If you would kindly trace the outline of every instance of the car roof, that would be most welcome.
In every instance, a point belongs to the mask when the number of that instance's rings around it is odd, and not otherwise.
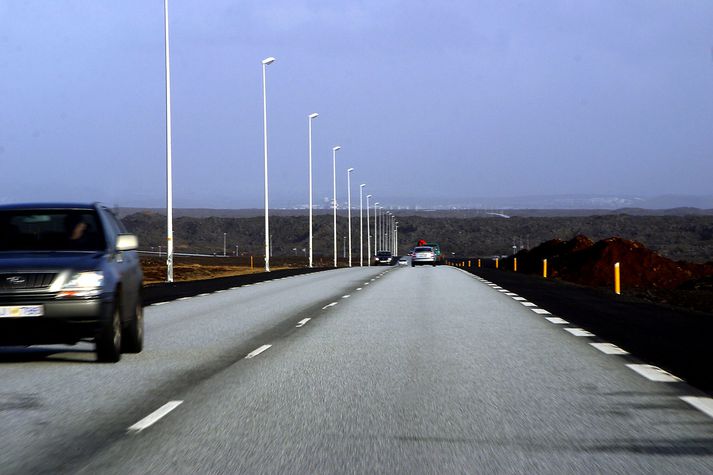
[[[74,203],[60,202],[48,203],[21,203],[0,205],[0,210],[25,210],[44,209],[48,210],[61,209],[75,209],[88,210],[97,208],[97,203]]]

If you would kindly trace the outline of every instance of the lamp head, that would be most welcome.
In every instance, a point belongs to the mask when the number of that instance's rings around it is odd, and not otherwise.
[[[336,151],[341,149],[341,146],[335,146],[334,148],[333,146],[333,151],[336,152]]]
[[[309,114],[308,118],[311,119],[313,119],[319,116],[319,114],[317,113],[311,113],[313,114]]]
[[[263,65],[268,65],[272,64],[275,60],[275,58],[273,57],[269,57],[262,60],[262,62]]]
[[[349,173],[355,170],[353,169],[355,168],[350,168],[346,171]]]
[[[360,187],[364,188],[363,187],[367,185],[365,184],[360,184]]]

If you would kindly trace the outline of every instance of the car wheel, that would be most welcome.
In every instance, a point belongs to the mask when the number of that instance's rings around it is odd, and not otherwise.
[[[109,319],[102,322],[95,340],[97,360],[101,362],[114,363],[119,361],[121,357],[122,337],[121,320],[118,306],[115,306]]]
[[[436,267],[436,263],[435,260],[432,264],[433,267]]]
[[[143,311],[143,307],[140,300],[136,303],[136,308],[133,316],[126,329],[126,333],[122,337],[122,352],[127,353],[140,353],[143,348],[144,324]]]
[[[411,265],[413,267],[417,266],[416,265],[415,262],[412,262]]]

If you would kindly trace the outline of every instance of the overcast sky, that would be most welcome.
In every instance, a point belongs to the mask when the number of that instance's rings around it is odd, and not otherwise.
[[[262,207],[263,184],[261,59],[271,55],[278,59],[267,70],[271,206],[288,207],[307,204],[307,114],[320,113],[314,124],[314,174],[316,203],[331,195],[331,147],[338,144],[338,190],[340,202],[346,199],[346,169],[354,166],[353,199],[358,201],[358,184],[363,182],[381,203],[433,205],[481,197],[584,193],[622,195],[711,194],[713,179],[713,1],[581,1],[434,1],[170,0],[173,119],[174,197],[176,207]],[[165,137],[163,0],[0,0],[0,202],[51,200],[101,201],[124,206],[165,206]]]

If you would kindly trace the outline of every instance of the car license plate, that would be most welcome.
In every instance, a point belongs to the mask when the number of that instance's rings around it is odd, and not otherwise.
[[[36,317],[43,316],[44,312],[42,305],[26,305],[22,306],[0,306],[0,318],[30,317]]]

